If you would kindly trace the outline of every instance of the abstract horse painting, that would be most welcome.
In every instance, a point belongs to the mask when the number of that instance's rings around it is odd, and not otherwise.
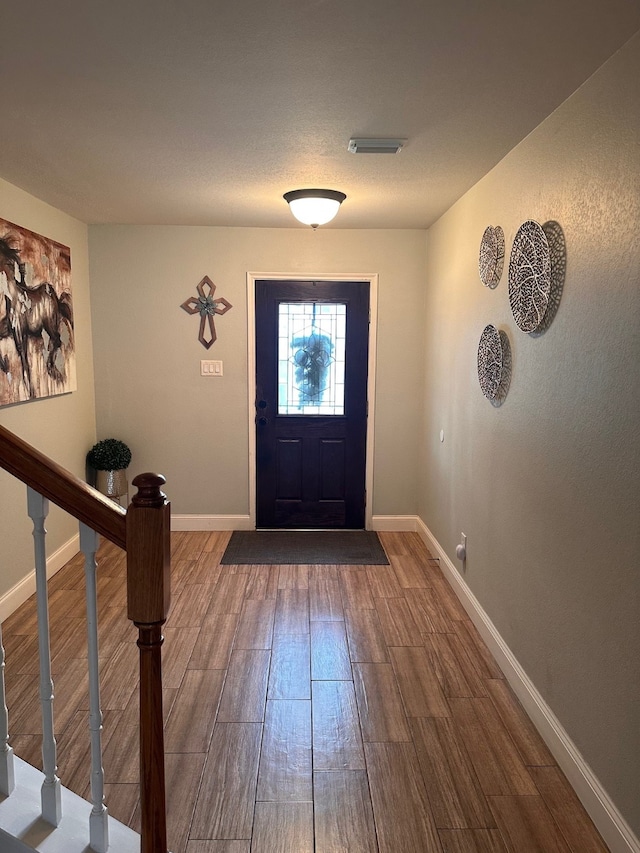
[[[76,389],[74,324],[71,291],[70,248],[0,218],[0,406],[68,392]]]

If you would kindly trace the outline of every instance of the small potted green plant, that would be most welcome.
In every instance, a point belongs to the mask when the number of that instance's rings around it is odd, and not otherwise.
[[[131,450],[123,441],[112,438],[98,441],[89,451],[86,458],[87,465],[96,472],[96,488],[108,497],[118,500],[122,496],[127,494],[128,490],[126,471],[131,461]]]

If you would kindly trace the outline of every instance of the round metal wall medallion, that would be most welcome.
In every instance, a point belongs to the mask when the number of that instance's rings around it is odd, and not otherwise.
[[[508,278],[509,300],[515,321],[519,328],[526,332],[533,332],[541,325],[548,306],[551,286],[551,263],[549,245],[544,231],[540,224],[532,220],[528,220],[520,226],[514,240],[510,257]]]
[[[481,335],[478,347],[477,365],[479,382],[483,395],[492,401],[497,397],[502,382],[503,360],[503,349],[500,334],[493,325],[487,325]]]
[[[485,229],[481,242],[479,256],[479,272],[480,278],[484,285],[491,288],[495,288],[499,282],[502,274],[505,249],[504,232],[500,226],[489,226]]]

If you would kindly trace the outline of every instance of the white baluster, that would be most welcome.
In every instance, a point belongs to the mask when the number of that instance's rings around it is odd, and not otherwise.
[[[56,743],[54,735],[53,710],[53,684],[51,673],[48,602],[46,568],[45,531],[44,523],[48,512],[48,501],[28,486],[27,490],[28,504],[28,513],[33,522],[33,532],[35,551],[36,590],[40,668],[40,692],[43,726],[43,743],[42,747],[43,767],[45,777],[41,791],[42,813],[43,820],[57,827],[61,819],[61,785],[56,773]]]
[[[0,794],[7,796],[11,794],[15,786],[15,779],[13,755],[13,749],[9,746],[8,715],[5,696],[5,681],[4,677],[5,661],[5,651],[2,642],[2,633],[0,624]]]
[[[100,703],[98,640],[96,570],[97,566],[95,557],[98,547],[99,538],[97,533],[80,522],[80,546],[85,558],[86,598],[88,638],[89,688],[90,710],[89,723],[91,742],[91,800],[93,806],[90,817],[90,847],[97,853],[106,853],[109,845],[108,828],[108,812],[104,802],[104,778],[101,747],[102,715]]]

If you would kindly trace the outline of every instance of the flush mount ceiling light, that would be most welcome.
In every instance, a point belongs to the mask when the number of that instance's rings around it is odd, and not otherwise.
[[[301,189],[285,193],[283,197],[289,205],[292,214],[299,221],[314,228],[327,223],[335,217],[342,203],[347,196],[343,193],[338,191],[325,189]]]
[[[369,154],[398,153],[403,147],[406,139],[375,139],[353,138],[349,140],[348,149],[351,153],[362,154]]]

